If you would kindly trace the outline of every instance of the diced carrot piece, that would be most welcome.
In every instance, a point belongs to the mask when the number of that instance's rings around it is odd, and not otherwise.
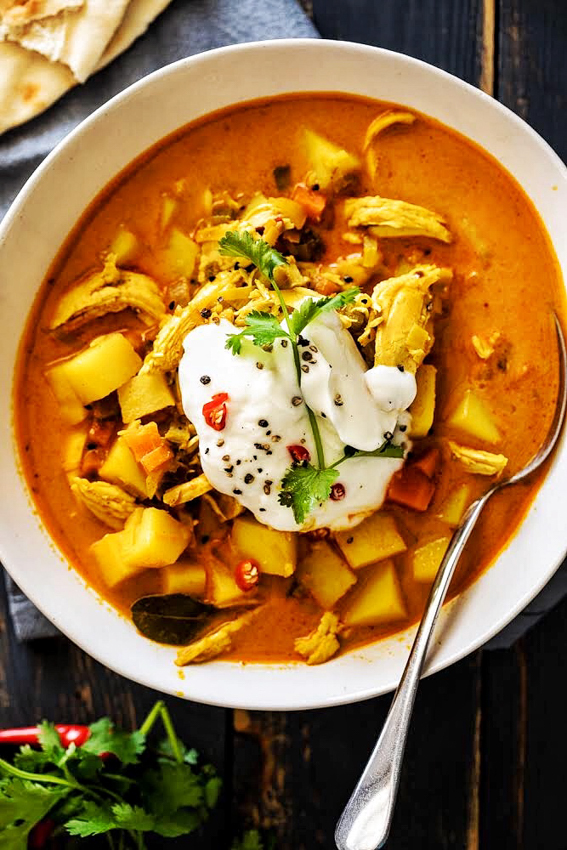
[[[141,461],[144,456],[164,445],[164,440],[159,433],[156,422],[152,421],[144,425],[136,428],[127,429],[123,434],[125,440],[137,461]]]
[[[432,447],[426,451],[416,460],[411,463],[411,467],[421,470],[430,480],[434,475],[437,469],[440,458],[440,452],[438,448]]]
[[[322,194],[309,188],[303,183],[298,183],[294,188],[292,194],[292,199],[298,202],[305,210],[308,217],[315,220],[319,220],[326,205],[326,197]]]
[[[342,290],[341,286],[329,280],[322,277],[315,277],[312,282],[313,288],[322,295],[327,296],[331,296]]]
[[[164,444],[150,451],[141,458],[140,462],[145,471],[149,474],[159,468],[173,457],[173,453],[165,443]]]
[[[422,471],[414,466],[406,466],[392,477],[388,488],[387,497],[391,502],[422,512],[428,508],[435,490],[435,485]]]

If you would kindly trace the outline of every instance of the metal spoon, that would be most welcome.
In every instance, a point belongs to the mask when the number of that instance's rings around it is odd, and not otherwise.
[[[415,698],[431,637],[443,602],[456,566],[468,539],[485,505],[492,495],[506,486],[522,481],[540,467],[556,445],[564,422],[567,403],[567,356],[565,340],[558,318],[554,315],[559,349],[559,393],[553,421],[543,444],[537,453],[523,469],[508,479],[498,482],[479,499],[471,504],[460,525],[455,531],[448,549],[438,571],[404,671],[380,736],[368,763],[337,825],[335,839],[337,850],[374,850],[383,846],[389,834],[398,788],[402,761]]]

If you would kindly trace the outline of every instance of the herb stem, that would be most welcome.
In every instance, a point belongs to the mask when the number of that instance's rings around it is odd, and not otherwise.
[[[175,759],[179,764],[183,763],[183,755],[179,743],[168,708],[163,701],[160,701],[161,704],[160,709],[161,718]]]
[[[50,784],[56,784],[71,788],[78,790],[84,790],[80,784],[68,780],[51,774],[38,774],[22,770],[0,758],[0,771],[21,779],[36,782]]]
[[[306,403],[306,407],[315,443],[317,455],[318,465],[320,469],[326,469],[324,450],[320,432],[316,418],[314,413]]]
[[[162,711],[165,706],[163,700],[158,700],[153,707],[140,727],[139,731],[146,737],[149,733],[162,713]]]

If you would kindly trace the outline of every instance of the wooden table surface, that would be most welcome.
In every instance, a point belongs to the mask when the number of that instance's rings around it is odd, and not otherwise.
[[[422,683],[410,734],[397,810],[388,849],[393,850],[493,850],[563,850],[567,849],[565,767],[567,760],[566,686],[567,668],[567,600],[563,601],[510,650],[480,651]],[[350,706],[298,713],[241,712],[212,708],[172,698],[166,700],[184,737],[215,763],[225,778],[225,791],[217,812],[204,833],[188,842],[158,842],[155,847],[188,847],[228,850],[231,836],[252,824],[272,829],[278,850],[311,850],[334,847],[334,825],[367,758],[390,703],[388,696]],[[567,160],[567,2],[563,0],[314,0],[313,17],[324,37],[366,42],[410,54],[445,69],[492,94],[524,118]],[[15,640],[2,598],[0,614],[0,726],[23,725],[45,717],[62,722],[87,722],[108,713],[128,727],[138,722],[158,695],[111,673],[62,637],[20,646]]]

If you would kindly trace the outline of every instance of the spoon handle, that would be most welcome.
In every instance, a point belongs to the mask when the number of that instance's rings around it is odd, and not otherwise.
[[[453,537],[439,568],[403,674],[381,733],[366,767],[345,808],[336,828],[335,839],[337,850],[373,850],[384,845],[389,833],[398,789],[402,761],[415,698],[422,670],[435,624],[456,566],[465,545],[486,502],[495,488],[471,504]]]

